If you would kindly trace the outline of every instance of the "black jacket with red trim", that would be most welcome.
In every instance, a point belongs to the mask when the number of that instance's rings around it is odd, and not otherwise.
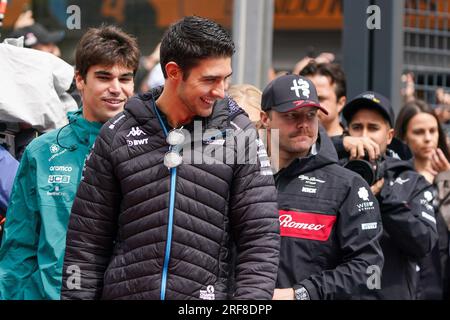
[[[379,288],[379,274],[384,261],[379,241],[382,234],[382,226],[378,203],[366,182],[357,174],[339,166],[336,152],[325,131],[321,127],[316,145],[317,153],[304,158],[294,160],[290,165],[276,174],[281,240],[280,260],[277,283],[277,288],[297,288],[301,286],[306,288],[311,299],[344,299],[359,298],[366,290]]]

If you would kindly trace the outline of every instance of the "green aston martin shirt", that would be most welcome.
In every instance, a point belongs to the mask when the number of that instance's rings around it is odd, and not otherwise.
[[[6,217],[6,221],[2,244],[0,251],[0,299],[59,299],[60,293],[66,236],[66,231],[72,206],[81,177],[85,160],[98,134],[102,124],[84,120],[81,109],[68,115],[70,125],[54,130],[35,139],[29,144],[25,151],[16,176]]]

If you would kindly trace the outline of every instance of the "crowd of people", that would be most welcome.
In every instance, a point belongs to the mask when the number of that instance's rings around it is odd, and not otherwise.
[[[136,39],[114,25],[88,29],[76,48],[74,82],[70,90],[81,108],[67,114],[67,124],[34,138],[16,161],[5,148],[0,147],[0,210],[3,235],[0,250],[0,300],[79,299],[161,299],[386,300],[449,299],[450,157],[442,116],[423,101],[416,98],[411,85],[402,92],[405,102],[396,118],[389,98],[370,90],[348,98],[344,71],[330,52],[300,60],[289,73],[272,73],[270,82],[262,91],[249,84],[228,85],[232,74],[231,59],[236,49],[228,32],[216,22],[191,15],[171,24],[152,54],[141,58]],[[50,32],[33,21],[31,25],[17,29],[14,36],[24,36],[26,46],[58,56],[57,43],[63,35]]]

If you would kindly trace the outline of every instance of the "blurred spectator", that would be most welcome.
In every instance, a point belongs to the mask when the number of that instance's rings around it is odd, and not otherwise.
[[[27,27],[32,25],[36,22],[35,21],[33,17],[33,13],[32,10],[26,10],[26,11],[21,13],[17,19],[14,25],[13,29],[15,30]]]
[[[63,40],[65,36],[65,32],[63,30],[59,30],[50,32],[42,25],[34,21],[31,11],[27,11],[21,15],[16,22],[14,30],[9,36],[11,38],[15,38],[24,37],[24,46],[26,47],[51,53],[58,57],[61,57],[61,51],[57,44]]]
[[[414,156],[414,165],[416,170],[425,177],[428,182],[433,185],[437,198],[435,202],[437,227],[439,235],[439,241],[430,254],[419,262],[420,270],[419,299],[442,299],[444,294],[448,298],[448,269],[450,214],[450,206],[441,200],[450,197],[450,191],[448,187],[450,180],[450,157],[445,135],[433,110],[423,101],[416,100],[408,103],[401,109],[396,122],[396,134],[398,138],[406,142],[410,147]]]
[[[257,88],[252,85],[248,84],[241,84],[239,85],[233,85],[229,88],[228,93],[231,98],[236,101],[239,106],[245,110],[248,115],[250,120],[254,123],[258,130],[261,126],[261,121],[260,123],[261,115],[261,102],[262,92]]]
[[[324,52],[319,54],[316,58],[312,58],[307,56],[297,62],[292,72],[294,74],[300,74],[300,73],[306,65],[313,61],[317,63],[318,64],[327,63],[331,63],[335,61],[335,56],[333,53],[325,52]]]
[[[150,72],[148,76],[147,82],[147,86],[149,90],[164,85],[164,81],[165,81],[161,65],[159,62]]]
[[[406,103],[415,100],[415,89],[414,74],[411,72],[404,74],[401,76],[402,86],[401,91],[401,95],[403,98],[404,103]]]
[[[300,71],[300,75],[304,76],[310,79],[316,87],[320,103],[328,112],[328,114],[320,113],[319,118],[327,133],[331,137],[343,134],[344,128],[340,120],[340,113],[346,102],[346,80],[344,72],[338,63],[318,63],[314,59]]]
[[[4,219],[6,213],[13,184],[16,172],[18,168],[19,163],[13,158],[9,152],[0,145],[0,244],[2,235]]]
[[[152,86],[159,83],[157,78],[162,76],[162,83],[164,83],[164,78],[162,74],[162,70],[159,66],[160,75],[155,68],[159,65],[160,57],[160,43],[158,43],[154,50],[150,55],[141,57],[139,64],[139,68],[135,77],[135,91],[141,93],[147,92],[154,87]],[[150,74],[155,70],[153,75]],[[150,76],[152,78],[150,81]]]
[[[436,97],[437,107],[435,108],[435,112],[447,135],[447,144],[449,143],[450,127],[450,93],[445,92],[443,88],[438,88],[436,91]]]

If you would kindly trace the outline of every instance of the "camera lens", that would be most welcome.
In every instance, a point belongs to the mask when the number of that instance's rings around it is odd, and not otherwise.
[[[375,173],[373,167],[371,163],[365,160],[352,160],[347,163],[344,167],[350,170],[359,174],[369,185],[370,187],[375,181]]]

